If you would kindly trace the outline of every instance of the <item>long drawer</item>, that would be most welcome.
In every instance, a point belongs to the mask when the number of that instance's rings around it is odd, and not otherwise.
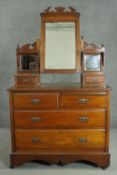
[[[61,100],[60,105],[62,107],[76,107],[80,108],[84,107],[82,108],[91,107],[102,108],[106,107],[106,96],[104,95],[79,95],[73,94],[75,95],[68,94],[64,94],[61,96]]]
[[[76,111],[68,110],[69,111],[61,110],[63,111],[57,110],[59,111],[15,111],[14,113],[14,117],[15,127],[18,128],[29,129],[34,128],[32,129],[43,128],[47,129],[50,128],[67,128],[71,129],[78,128],[76,129],[83,128],[105,128],[106,122],[105,118],[106,114],[105,110],[89,110],[85,111],[85,110]]]
[[[87,130],[83,131],[75,130],[37,130],[16,130],[15,133],[15,141],[16,151],[24,151],[26,152],[31,151],[35,152],[36,151],[48,151],[52,152],[57,151],[61,151],[61,150],[65,152],[70,151],[82,151],[82,150],[86,151],[90,150],[91,151],[104,151],[105,147],[105,132],[103,131],[94,131],[96,130],[91,131]]]
[[[57,100],[57,93],[15,93],[14,96],[14,108],[17,109],[44,109],[57,108],[58,101]]]

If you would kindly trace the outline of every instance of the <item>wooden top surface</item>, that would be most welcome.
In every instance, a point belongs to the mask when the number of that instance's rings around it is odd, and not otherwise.
[[[17,91],[15,92],[22,91],[26,92],[39,91],[62,91],[66,92],[71,91],[89,91],[87,92],[96,91],[103,91],[105,92],[110,91],[111,88],[110,87],[106,85],[107,86],[97,87],[82,87],[82,85],[78,83],[46,83],[46,84],[44,83],[37,86],[33,87],[25,87],[27,86],[22,87],[18,87],[14,86],[8,89],[10,91]]]

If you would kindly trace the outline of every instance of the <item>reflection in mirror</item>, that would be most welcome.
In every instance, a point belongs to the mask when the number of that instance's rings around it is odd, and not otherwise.
[[[84,58],[84,70],[87,71],[100,71],[100,62],[101,58],[100,60],[100,54],[96,55],[86,55],[85,53]]]
[[[76,56],[75,39],[75,23],[73,22],[55,22],[51,23],[49,22],[45,24],[46,31],[45,32],[45,69],[75,69],[76,67]]]
[[[27,70],[36,71],[38,68],[36,62],[35,56],[31,55],[22,55],[24,56],[20,56],[20,71],[29,71]]]

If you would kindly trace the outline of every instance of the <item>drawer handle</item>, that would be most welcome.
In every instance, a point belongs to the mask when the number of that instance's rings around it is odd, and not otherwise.
[[[93,82],[97,82],[99,80],[95,77],[93,77],[92,80]]]
[[[19,81],[24,82],[31,82],[33,80],[30,78],[28,79],[22,79]]]
[[[84,98],[80,98],[79,101],[81,104],[87,103],[88,101],[88,99]]]
[[[38,137],[32,137],[32,141],[33,143],[37,143],[41,141],[40,140]]]
[[[37,122],[41,120],[41,118],[39,117],[32,117],[31,121],[32,119],[32,122]]]
[[[87,122],[88,121],[88,117],[84,116],[81,116],[80,119],[81,122]]]
[[[39,104],[40,103],[40,99],[33,99],[31,100],[32,104]]]
[[[83,143],[86,142],[87,142],[87,138],[79,138],[79,142]]]

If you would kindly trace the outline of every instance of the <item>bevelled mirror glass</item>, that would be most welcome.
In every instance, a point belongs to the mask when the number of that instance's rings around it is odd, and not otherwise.
[[[101,66],[100,61],[101,61],[100,54],[94,55],[84,54],[84,70],[87,71],[100,71],[100,64]]]
[[[54,10],[48,9],[42,13],[41,14],[42,25],[41,28],[41,68],[41,72],[46,73],[72,73],[80,71],[80,29],[79,16],[80,16],[79,12],[77,12],[72,8],[68,9],[62,8],[55,8]]]
[[[52,23],[46,23],[46,29],[45,27],[46,32],[45,36],[46,40],[45,51],[45,69],[75,69],[76,65],[75,52],[76,48],[75,47],[75,23],[73,22],[56,22]]]

